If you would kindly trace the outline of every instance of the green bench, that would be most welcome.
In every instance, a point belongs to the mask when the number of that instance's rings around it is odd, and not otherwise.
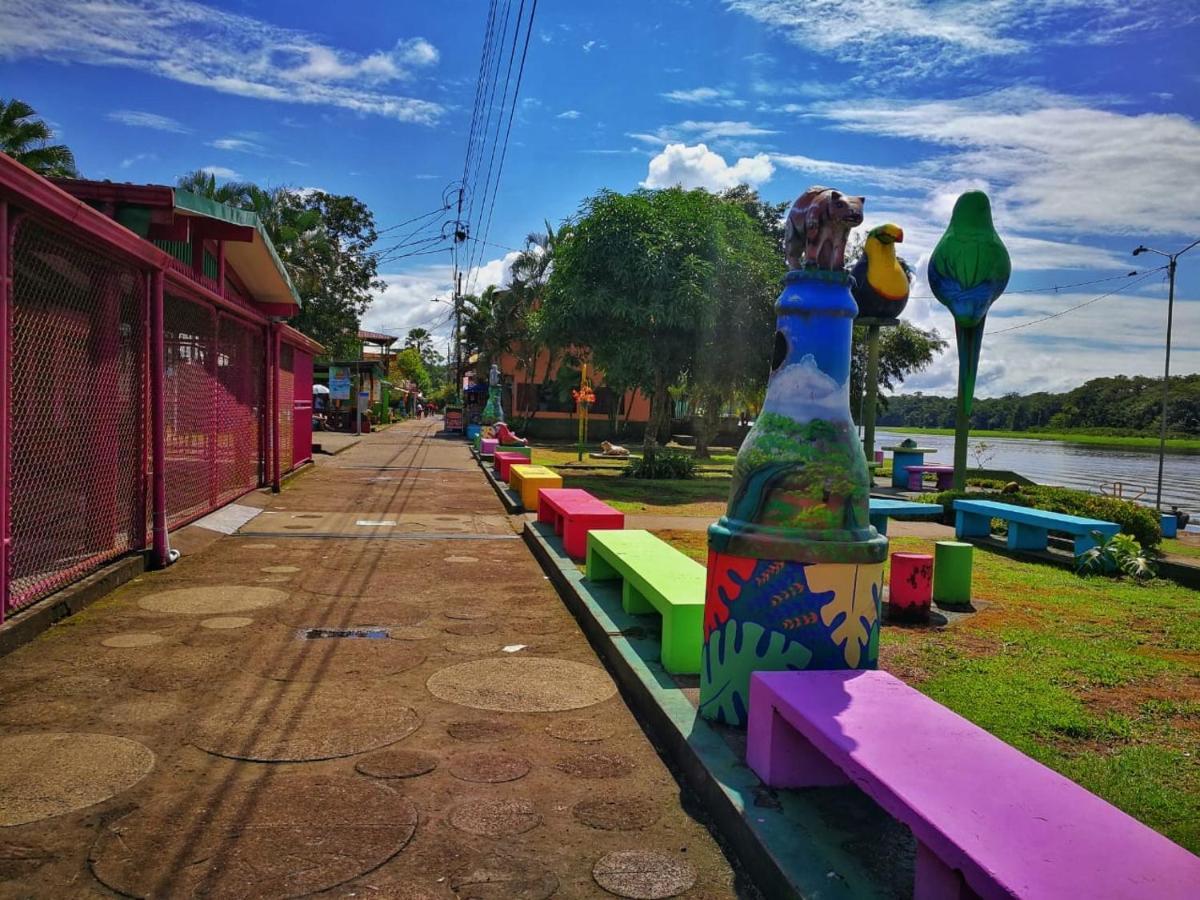
[[[706,568],[645,530],[599,530],[588,533],[586,565],[587,578],[594,581],[622,579],[622,607],[629,614],[658,613],[662,619],[660,658],[663,666],[671,674],[698,674],[700,670],[706,583]]]

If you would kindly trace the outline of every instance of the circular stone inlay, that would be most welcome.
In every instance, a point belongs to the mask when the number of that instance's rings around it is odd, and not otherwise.
[[[696,872],[690,864],[667,855],[650,851],[635,850],[611,852],[598,860],[593,870],[593,878],[603,889],[618,896],[635,900],[661,900],[679,895],[692,887],[696,880]]]
[[[473,708],[498,711],[545,712],[578,709],[604,701],[616,693],[616,686],[603,669],[574,661],[537,657],[480,659],[461,663],[436,672],[426,682],[431,694],[442,700]]]
[[[149,633],[127,633],[113,636],[102,641],[102,645],[112,648],[137,648],[151,646],[162,642],[166,639],[160,635]]]
[[[477,800],[464,803],[452,809],[449,819],[451,825],[462,831],[479,836],[497,838],[522,834],[541,824],[542,819],[531,800]]]
[[[593,718],[584,719],[580,718],[561,718],[553,720],[546,728],[547,733],[560,740],[583,743],[589,743],[601,741],[611,736],[615,732],[611,725]]]
[[[484,621],[461,621],[448,624],[442,629],[449,634],[464,636],[479,636],[491,634],[498,630],[498,626],[492,622]]]
[[[489,611],[477,608],[462,608],[460,609],[450,610],[443,613],[448,619],[463,620],[484,619],[491,615]]]
[[[301,571],[299,567],[288,565],[275,565],[271,566],[261,567],[259,571],[268,574],[289,574]]]
[[[493,742],[503,740],[514,736],[520,733],[521,728],[514,723],[492,720],[471,721],[456,722],[449,725],[446,730],[451,737],[461,741],[470,742]]]
[[[223,616],[206,619],[201,621],[200,626],[208,629],[221,630],[235,629],[245,627],[253,623],[254,619],[246,617]]]
[[[336,758],[358,754],[395,743],[413,733],[420,725],[418,713],[401,702],[394,687],[385,681],[370,682],[360,681],[352,685],[269,682],[250,677],[223,697],[219,707],[198,723],[192,741],[200,749],[224,757],[254,761],[294,762]]]
[[[0,737],[0,810],[0,826],[21,825],[85,808],[105,800],[133,786],[153,769],[155,757],[150,749],[135,741],[110,735],[83,733],[36,733]]]
[[[527,775],[531,767],[525,759],[511,754],[481,751],[456,755],[449,763],[448,772],[460,780],[478,783],[499,783],[517,780]]]
[[[404,848],[417,826],[417,810],[413,804],[376,781],[346,776],[266,775],[232,788],[221,786],[212,797],[197,799],[197,809],[203,809],[203,827],[198,827],[195,816],[179,815],[177,794],[157,798],[110,825],[100,837],[90,859],[93,873],[108,887],[126,896],[160,896],[166,884],[173,896],[220,898],[278,898],[304,896],[333,888],[377,868]]]
[[[576,819],[588,826],[602,830],[635,830],[651,826],[660,816],[659,805],[648,797],[634,796],[623,798],[609,798],[599,797],[585,800],[578,803],[573,807],[573,814]]]
[[[258,609],[286,601],[288,594],[280,589],[239,585],[224,585],[212,587],[196,587],[171,590],[145,597],[137,602],[140,607],[148,611],[169,613],[215,615]]]
[[[509,859],[495,859],[469,872],[454,876],[451,880],[451,887],[457,897],[472,900],[546,900],[557,892],[559,884],[556,876],[542,869],[534,862]]]
[[[498,638],[483,637],[465,637],[446,642],[443,646],[447,652],[463,655],[474,656],[486,656],[498,651],[504,646]]]
[[[622,777],[632,772],[634,768],[632,761],[623,755],[616,753],[591,752],[575,754],[560,761],[555,768],[563,773],[582,778],[596,779]]]
[[[293,637],[285,642],[259,648],[249,665],[250,669],[272,680],[290,682],[317,682],[332,678],[369,678],[398,674],[424,663],[425,657],[407,643],[384,639],[356,638],[329,638],[307,639]]]
[[[355,769],[365,775],[381,778],[406,778],[418,776],[432,771],[438,766],[438,757],[432,753],[416,750],[388,749],[373,754],[356,763]]]

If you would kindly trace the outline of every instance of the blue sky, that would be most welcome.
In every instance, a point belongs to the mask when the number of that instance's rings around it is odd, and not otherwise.
[[[1120,276],[1156,266],[1156,258],[1128,256],[1138,243],[1173,251],[1200,237],[1200,7],[1142,0],[968,0],[928,3],[911,0],[612,0],[603,4],[540,0],[500,189],[474,283],[503,280],[506,258],[529,231],[571,215],[584,197],[603,187],[621,191],[679,183],[716,189],[747,180],[771,200],[791,199],[815,182],[866,195],[867,226],[894,220],[907,234],[901,251],[922,270],[908,314],[915,323],[951,332],[950,317],[929,295],[922,271],[959,191],[986,188],[1015,265],[1011,291],[993,306],[980,372],[979,394],[1067,388],[1097,374],[1160,374],[1167,293],[1161,273],[1141,280]],[[85,177],[165,184],[192,168],[209,167],[220,176],[355,194],[371,205],[382,228],[435,209],[446,185],[462,174],[489,0],[462,0],[453,6],[415,2],[200,3],[158,0],[0,0],[0,94],[30,101],[74,150]],[[412,325],[441,326],[445,308],[429,301],[451,291],[447,253],[385,262],[387,286],[363,324],[402,334]],[[1200,254],[1200,247],[1179,265],[1173,372],[1200,372]],[[905,385],[907,390],[953,392],[953,352]],[[1116,287],[1128,290],[1043,323],[1015,327],[1080,304]],[[1044,287],[1115,279],[1051,292]],[[509,39],[521,4],[511,0]]]

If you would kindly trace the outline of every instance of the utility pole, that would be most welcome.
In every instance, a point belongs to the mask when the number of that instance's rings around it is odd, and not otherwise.
[[[1173,319],[1173,308],[1175,277],[1178,258],[1199,244],[1199,239],[1176,253],[1170,254],[1141,245],[1131,252],[1135,256],[1148,252],[1168,258],[1168,312],[1165,355],[1163,393],[1161,405],[1160,428],[1160,443],[1158,465],[1156,495],[1156,509],[1161,515],[1162,507],[1162,494],[1169,395],[1170,357]]]
[[[455,320],[455,344],[456,366],[456,392],[461,390],[463,375],[463,363],[461,325],[462,303],[462,273],[458,272],[455,288],[454,304]]]

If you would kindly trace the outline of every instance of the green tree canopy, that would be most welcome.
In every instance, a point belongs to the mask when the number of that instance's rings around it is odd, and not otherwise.
[[[389,380],[395,383],[412,381],[420,392],[427,394],[432,390],[432,380],[425,366],[419,351],[414,347],[406,347],[392,358],[389,368]]]
[[[74,155],[70,149],[64,145],[51,143],[54,138],[53,130],[40,118],[29,104],[17,99],[5,100],[0,98],[0,150],[38,174],[53,177],[78,177]]]

